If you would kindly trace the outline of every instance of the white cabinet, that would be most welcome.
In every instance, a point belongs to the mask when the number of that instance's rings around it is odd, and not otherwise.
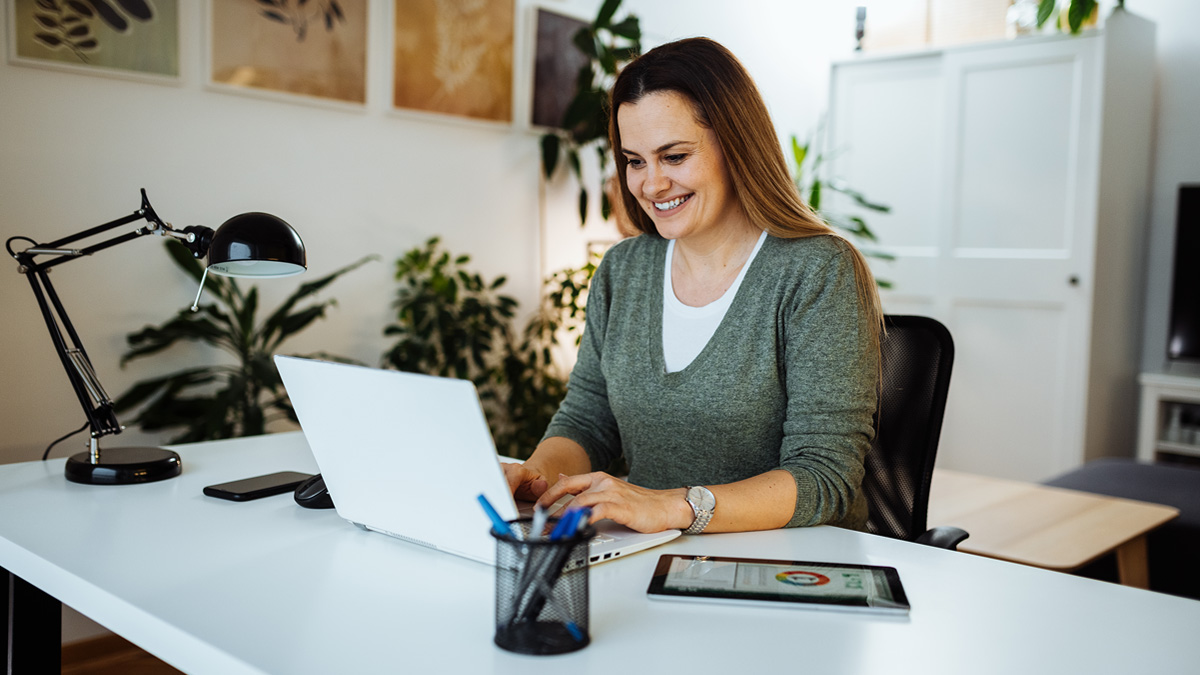
[[[898,261],[873,265],[877,275],[893,282],[895,289],[884,293],[885,312],[927,314],[944,322],[956,339],[956,359],[939,453],[939,466],[1007,478],[1038,481],[1100,456],[1134,454],[1144,232],[1147,225],[1154,70],[1154,25],[1122,11],[1111,16],[1104,28],[1077,36],[1044,36],[888,57],[865,57],[833,65],[827,154],[834,177],[894,209],[889,215],[862,213]]]
[[[1141,461],[1151,462],[1159,458],[1159,453],[1200,457],[1200,378],[1156,373],[1143,373],[1139,379],[1142,389],[1137,458]]]

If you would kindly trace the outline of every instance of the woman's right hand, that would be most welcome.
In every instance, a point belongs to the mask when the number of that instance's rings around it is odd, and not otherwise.
[[[541,473],[525,464],[504,462],[502,466],[506,479],[515,499],[525,501],[536,501],[549,488],[549,482]]]

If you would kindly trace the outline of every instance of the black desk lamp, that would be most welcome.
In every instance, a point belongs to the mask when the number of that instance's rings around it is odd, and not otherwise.
[[[150,204],[143,188],[140,209],[129,215],[70,236],[43,244],[23,236],[11,237],[6,244],[8,251],[19,263],[18,271],[28,278],[61,361],[87,417],[90,430],[90,450],[68,457],[65,470],[68,481],[89,484],[133,484],[168,479],[181,473],[181,462],[177,453],[158,447],[115,448],[100,450],[98,443],[102,436],[121,433],[123,429],[116,418],[112,402],[101,385],[78,336],[48,277],[49,268],[148,234],[167,236],[180,240],[196,258],[209,257],[205,275],[209,272],[234,277],[282,277],[302,273],[306,268],[305,248],[297,233],[283,220],[264,213],[247,213],[230,218],[216,230],[202,226],[191,226],[176,230],[160,219]],[[138,220],[145,220],[147,224],[133,231],[82,249],[64,248],[69,244]],[[17,239],[32,242],[32,246],[19,252],[12,251],[12,242]],[[35,259],[39,256],[55,256],[41,263]]]

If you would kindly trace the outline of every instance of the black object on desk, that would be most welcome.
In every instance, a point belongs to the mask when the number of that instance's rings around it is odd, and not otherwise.
[[[590,643],[589,628],[588,554],[590,541],[595,535],[595,529],[589,525],[569,537],[558,539],[529,537],[532,519],[523,518],[508,522],[513,534],[503,534],[490,530],[497,543],[496,570],[496,623],[495,644],[509,651],[534,655],[561,654],[581,649]],[[552,528],[558,519],[550,518],[548,525]]]
[[[334,508],[333,501],[321,474],[316,474],[298,486],[294,493],[294,499],[301,507],[316,509],[325,509]]]
[[[289,471],[283,471],[209,486],[203,489],[204,494],[208,496],[235,501],[248,501],[292,491],[304,482],[312,478],[311,474]]]

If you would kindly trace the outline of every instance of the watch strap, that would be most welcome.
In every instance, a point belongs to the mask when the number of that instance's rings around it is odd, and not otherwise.
[[[713,515],[715,508],[715,498],[709,490],[702,486],[687,486],[686,499],[694,512],[694,519],[692,524],[682,532],[689,535],[701,533],[708,525]],[[707,501],[713,505],[706,509],[701,501]]]

